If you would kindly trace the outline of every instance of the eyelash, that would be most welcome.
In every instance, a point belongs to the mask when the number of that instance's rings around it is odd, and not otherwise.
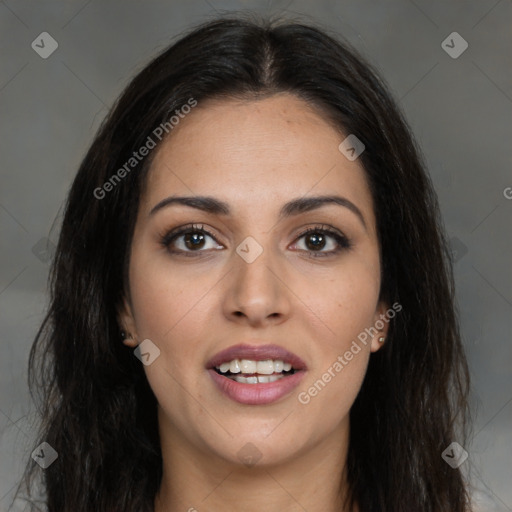
[[[315,258],[320,257],[328,257],[336,254],[343,250],[350,250],[353,246],[352,242],[344,235],[333,229],[328,226],[322,225],[318,225],[309,228],[298,235],[296,240],[303,238],[312,233],[326,235],[332,237],[338,245],[336,249],[329,251],[315,251],[307,250],[302,252],[307,252],[310,256]],[[203,225],[191,224],[166,233],[160,236],[160,241],[161,245],[174,254],[178,253],[190,257],[196,257],[198,253],[205,252],[200,250],[194,251],[171,250],[170,245],[178,238],[183,235],[198,232],[206,234],[218,243],[214,235],[206,229]]]

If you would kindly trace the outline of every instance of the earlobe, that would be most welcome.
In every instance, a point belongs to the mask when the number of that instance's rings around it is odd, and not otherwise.
[[[120,335],[122,339],[123,344],[129,347],[136,347],[138,343],[136,338],[138,338],[134,319],[131,308],[126,299],[123,299],[122,306],[118,310],[118,324],[120,328]]]
[[[137,340],[133,337],[133,335],[124,331],[121,331],[121,336],[123,340],[123,344],[134,349],[138,344]]]
[[[390,317],[388,313],[390,307],[384,302],[380,302],[375,314],[373,330],[376,331],[372,339],[371,348],[371,352],[375,352],[379,350],[385,344],[388,332],[389,327]]]

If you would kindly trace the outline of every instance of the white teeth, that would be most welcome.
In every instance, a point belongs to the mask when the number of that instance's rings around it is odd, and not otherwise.
[[[229,363],[229,371],[232,373],[237,373],[241,372],[240,364],[238,359],[235,359]],[[222,368],[221,371],[222,373]]]
[[[270,375],[274,373],[274,364],[272,360],[267,360],[263,361],[258,361],[256,365],[256,373],[262,374],[265,375]]]
[[[283,366],[284,364],[282,360],[275,360],[273,364],[274,364],[274,371],[277,373],[279,373],[283,371]]]
[[[257,365],[256,361],[243,359],[240,363],[241,372],[244,373],[253,374],[251,373],[256,373],[256,369]]]
[[[238,373],[251,374],[271,375],[276,373],[280,373],[284,371],[290,371],[293,366],[289,363],[284,363],[283,360],[270,360],[258,361],[243,359],[241,360],[235,359],[229,362],[225,362],[215,367],[222,373],[227,373],[228,371],[234,374]]]
[[[249,384],[264,383],[274,382],[284,377],[283,375],[279,375],[259,376],[244,377],[238,374],[237,376],[230,377],[237,382]]]
[[[225,362],[221,364],[219,368],[222,373],[226,373],[229,369],[230,371],[230,364],[229,362]]]

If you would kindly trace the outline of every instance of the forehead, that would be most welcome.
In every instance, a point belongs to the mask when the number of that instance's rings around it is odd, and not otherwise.
[[[276,208],[288,200],[297,196],[339,193],[358,203],[361,209],[366,209],[367,215],[372,220],[372,202],[364,170],[358,160],[350,161],[339,151],[338,146],[345,137],[319,110],[315,110],[302,100],[290,94],[281,94],[259,100],[209,100],[199,104],[182,119],[159,148],[152,163],[142,206],[149,211],[150,207],[171,194],[213,195],[232,204],[234,211],[243,214],[245,209],[275,204]]]

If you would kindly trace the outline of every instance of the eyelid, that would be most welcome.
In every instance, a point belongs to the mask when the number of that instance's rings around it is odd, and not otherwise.
[[[352,249],[353,243],[351,239],[338,229],[328,224],[318,224],[312,227],[309,227],[301,231],[296,237],[293,243],[296,244],[301,239],[311,233],[320,233],[325,235],[334,239],[337,245],[336,249],[328,251],[323,251],[301,250],[302,252],[306,252],[315,257],[320,256],[324,256],[334,255],[342,251]]]
[[[205,252],[207,251],[182,251],[184,250],[171,251],[169,248],[172,242],[173,242],[182,235],[192,232],[202,232],[214,240],[217,244],[222,245],[217,239],[217,238],[209,229],[204,227],[204,224],[190,223],[164,232],[163,234],[159,235],[160,243],[163,246],[171,252],[183,254],[191,254]]]
[[[353,247],[353,243],[343,232],[332,226],[325,224],[318,224],[304,229],[297,235],[292,243],[293,246],[300,240],[311,233],[318,233],[323,234],[334,239],[338,248],[328,251],[317,251],[300,249],[301,252],[305,252],[315,257],[320,256],[328,256],[336,254],[343,250],[348,250]],[[215,241],[218,245],[223,245],[209,229],[204,227],[204,224],[190,223],[168,231],[160,235],[160,242],[169,252],[190,255],[205,253],[211,251],[211,249],[207,250],[198,249],[197,251],[189,250],[188,251],[179,249],[173,251],[168,247],[179,237],[191,232],[202,232]]]

